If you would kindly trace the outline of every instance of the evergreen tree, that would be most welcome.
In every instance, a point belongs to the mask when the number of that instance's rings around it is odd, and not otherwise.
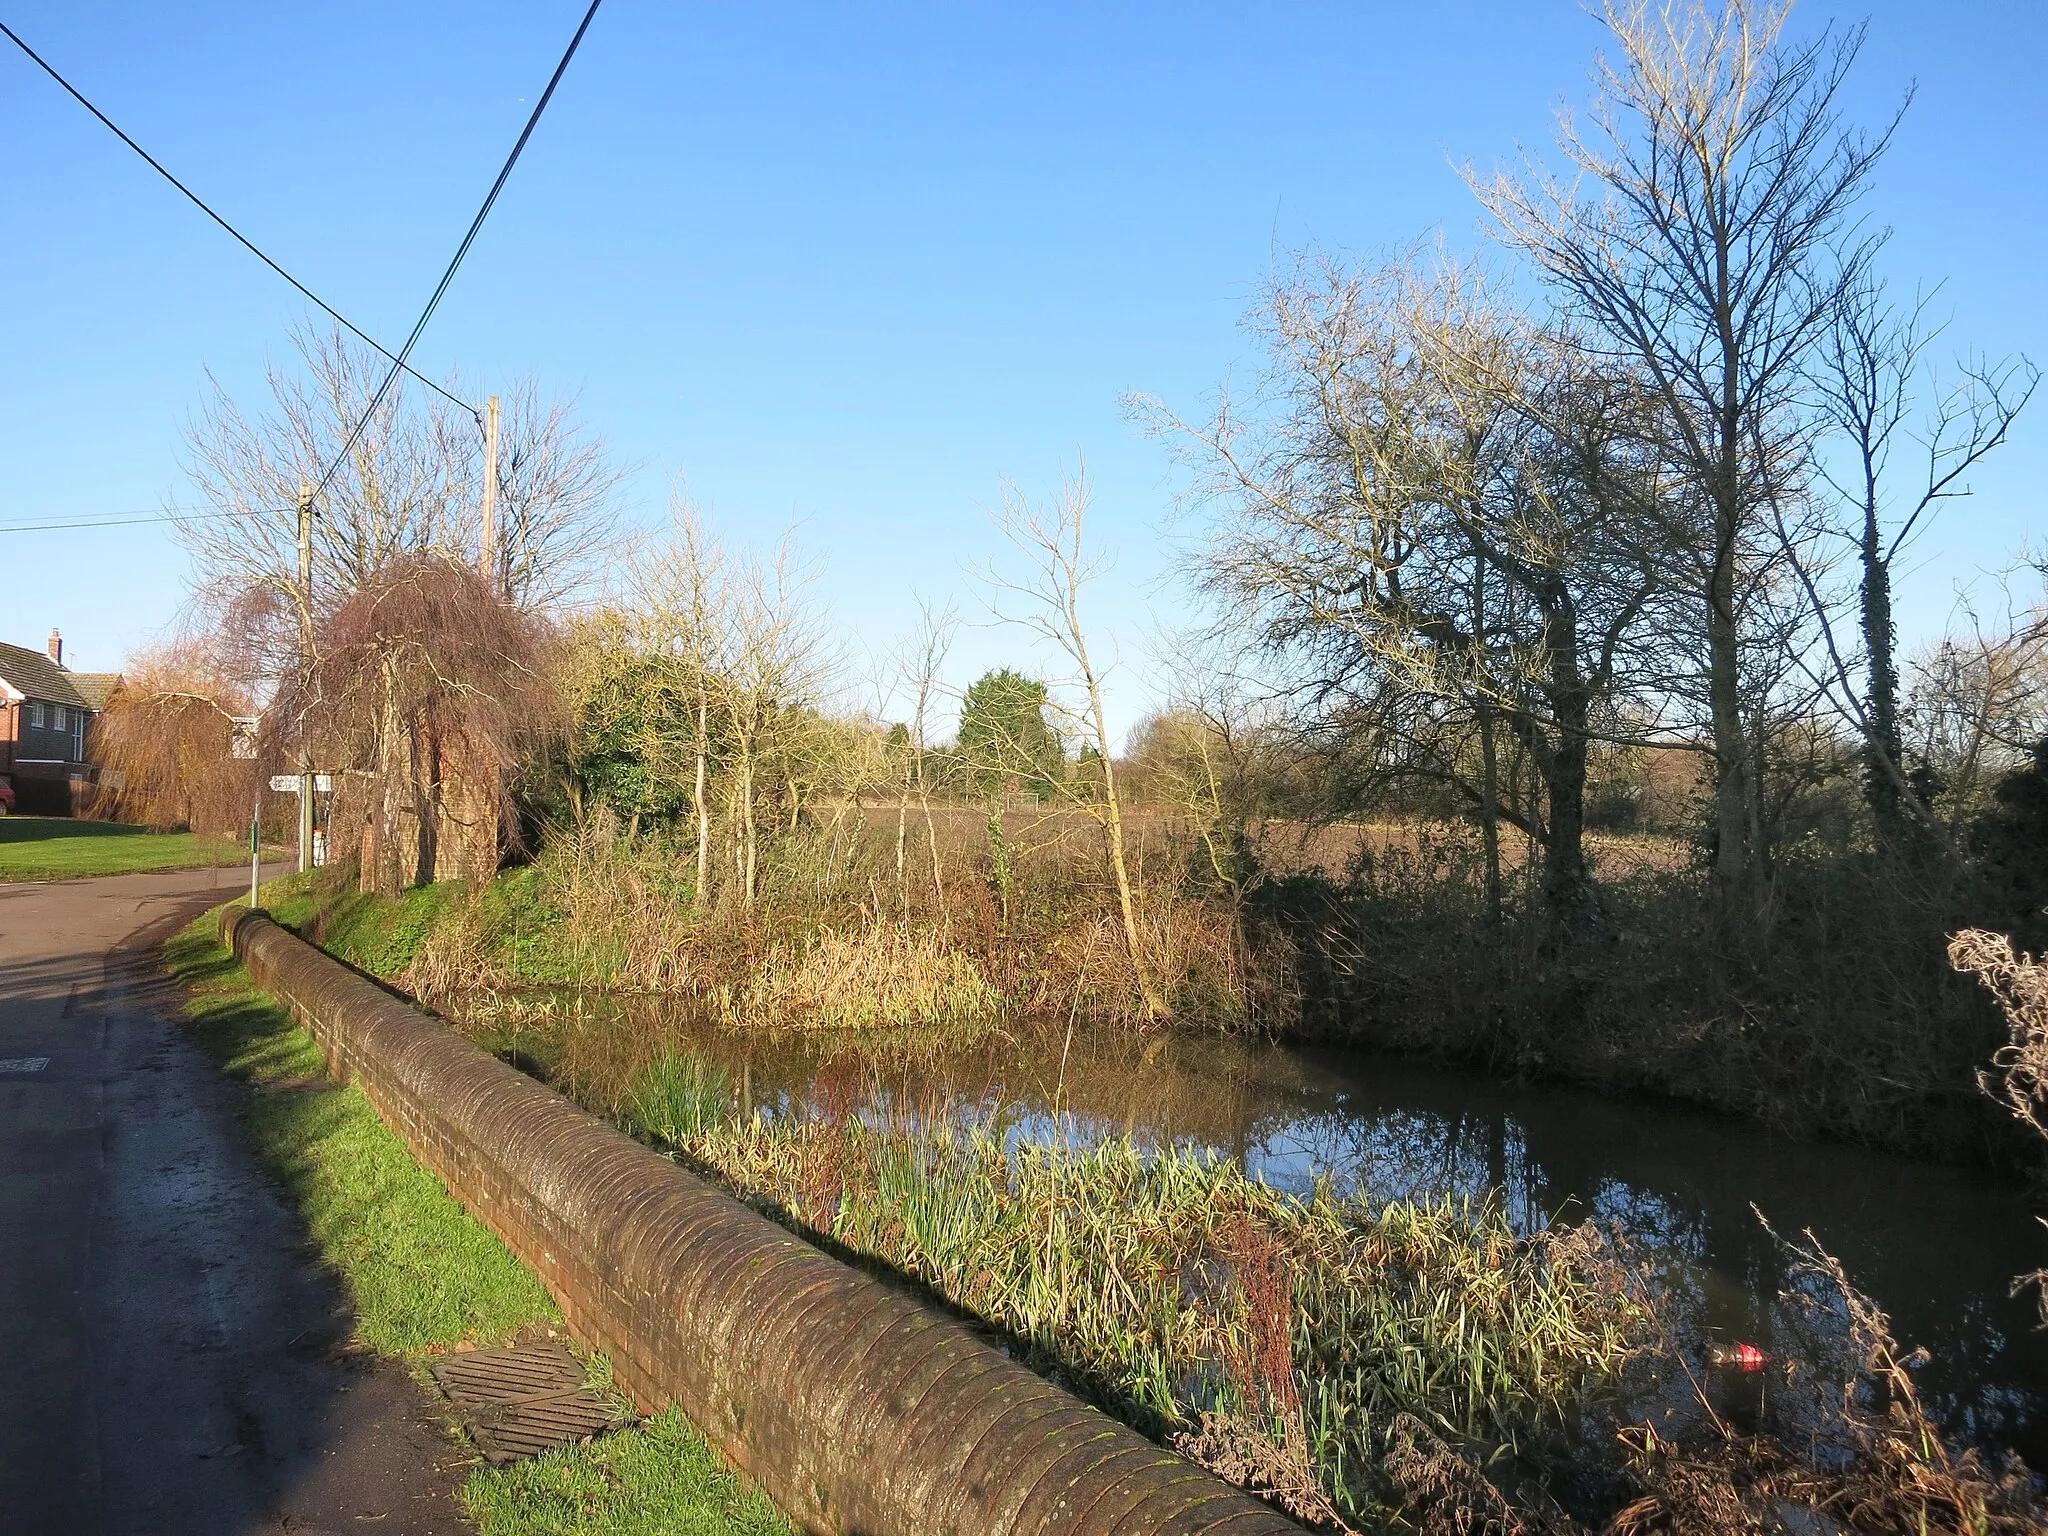
[[[957,748],[962,767],[981,791],[991,795],[1013,785],[1045,797],[1065,776],[1064,746],[1044,717],[1048,696],[1046,685],[1006,667],[986,673],[965,692]]]

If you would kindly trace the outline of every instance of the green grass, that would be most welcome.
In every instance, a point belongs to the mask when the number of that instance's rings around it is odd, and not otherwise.
[[[113,874],[243,865],[248,861],[247,844],[232,838],[203,837],[190,833],[153,833],[144,828],[115,823],[47,817],[0,816],[0,881],[54,880]]]
[[[582,975],[562,940],[564,917],[550,904],[542,873],[531,867],[505,872],[474,898],[464,881],[448,881],[407,890],[395,900],[332,886],[333,875],[321,872],[279,880],[264,887],[263,902],[275,918],[354,967],[382,978],[394,979],[416,959],[438,929],[472,927],[496,974],[518,983],[539,985],[575,982]]]
[[[209,913],[168,942],[165,964],[192,991],[187,1009],[196,1035],[225,1071],[257,1088],[245,1105],[245,1127],[263,1162],[297,1204],[314,1239],[350,1287],[361,1341],[418,1368],[425,1357],[464,1341],[504,1343],[528,1325],[559,1325],[559,1313],[537,1280],[410,1155],[356,1087],[321,1089],[323,1063],[316,1045],[247,974],[215,938],[217,918]],[[477,1467],[464,1488],[465,1506],[485,1536],[652,1536],[655,1532],[745,1536],[792,1529],[767,1499],[743,1486],[691,1426],[671,1412],[586,1446],[566,1448],[509,1468]],[[269,889],[281,906],[293,899],[292,882],[279,881]]]
[[[336,891],[324,885],[326,873],[318,871],[265,884],[262,893],[263,905],[278,922],[298,932],[352,966],[379,977],[392,978],[411,963],[439,921],[464,903],[466,888],[462,882],[452,881],[410,889],[395,901],[352,890]]]
[[[767,1499],[757,1493],[740,1495],[735,1480],[687,1421],[672,1409],[632,1430],[605,1438],[569,1454],[556,1453],[473,1478],[465,1497],[481,1536],[759,1536],[780,1536],[792,1528]],[[706,1497],[714,1490],[724,1490],[724,1497]]]

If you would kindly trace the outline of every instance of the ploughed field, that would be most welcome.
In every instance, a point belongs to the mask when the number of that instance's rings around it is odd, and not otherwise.
[[[2048,1463],[2048,1343],[2010,1279],[2039,1265],[2040,1233],[2024,1193],[1978,1173],[1777,1138],[1760,1128],[1667,1105],[1628,1104],[1566,1089],[1522,1087],[1378,1058],[1215,1036],[1140,1036],[1055,1022],[970,1036],[734,1030],[683,1001],[577,992],[471,994],[446,1005],[474,1038],[791,1221],[912,1277],[984,1318],[1055,1378],[1253,1485],[1296,1483],[1296,1512],[1357,1520],[1406,1498],[1376,1467],[1447,1444],[1488,1465],[1498,1481],[1619,1478],[1603,1458],[1615,1424],[1648,1421],[1679,1437],[1707,1421],[1700,1399],[1738,1430],[1773,1411],[1770,1394],[1824,1378],[1857,1346],[1841,1300],[1757,1219],[1796,1240],[1808,1232],[1892,1318],[1928,1414],[1960,1443],[2019,1450],[2036,1468]],[[1739,1345],[1761,1351],[1768,1368],[1744,1370]],[[1583,1486],[1566,1500],[1595,1510],[1604,1499]]]

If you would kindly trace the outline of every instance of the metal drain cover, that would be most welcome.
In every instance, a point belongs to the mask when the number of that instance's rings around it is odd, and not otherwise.
[[[626,1422],[620,1409],[589,1389],[584,1366],[569,1349],[558,1343],[448,1354],[431,1364],[431,1372],[486,1457],[495,1464],[522,1459],[552,1448],[588,1439]]]

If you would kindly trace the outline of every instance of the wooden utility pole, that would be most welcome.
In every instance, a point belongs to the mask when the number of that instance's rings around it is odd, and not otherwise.
[[[498,839],[498,801],[500,786],[496,768],[486,771],[466,743],[453,760],[449,776],[459,824],[464,827],[462,874],[479,885],[495,876],[500,854]],[[494,598],[503,596],[507,578],[500,558],[497,513],[499,482],[500,400],[493,394],[487,398],[484,420],[484,460],[478,569]],[[445,845],[437,840],[437,863]]]
[[[499,397],[492,395],[487,400],[484,428],[485,462],[481,501],[482,510],[479,558],[479,570],[494,594],[499,591],[496,514],[497,504],[499,449]]]
[[[313,653],[312,582],[312,487],[302,481],[298,499],[298,569],[302,640],[300,665],[310,668]],[[303,719],[301,725],[302,746],[298,801],[298,872],[303,873],[312,868],[313,846],[315,777],[309,742],[305,740]]]

